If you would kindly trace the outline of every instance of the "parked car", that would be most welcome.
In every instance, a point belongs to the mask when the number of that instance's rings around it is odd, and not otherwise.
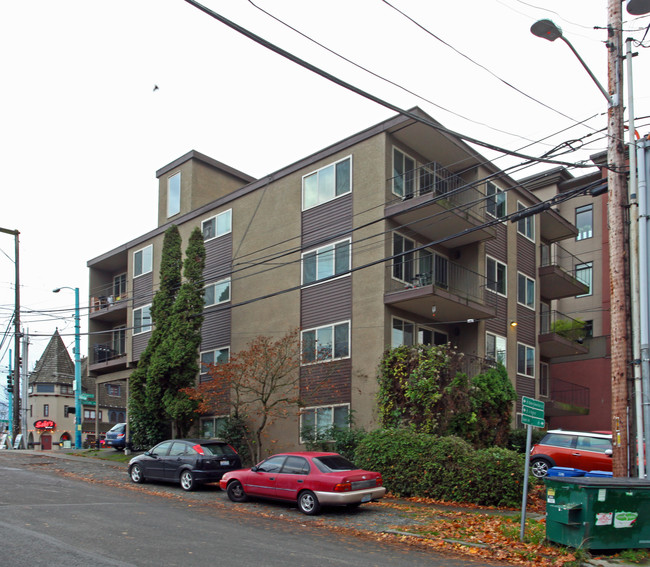
[[[118,423],[112,427],[106,434],[104,442],[104,446],[108,447],[112,447],[117,450],[121,450],[125,449],[126,445],[126,423]]]
[[[232,502],[244,502],[250,497],[257,497],[295,502],[302,513],[309,515],[316,515],[324,505],[355,506],[382,498],[386,493],[380,473],[358,469],[355,465],[337,453],[315,452],[297,452],[273,455],[252,468],[226,473],[220,481],[220,485]]]
[[[546,476],[549,469],[556,466],[561,467],[567,467],[589,471],[595,470],[604,471],[612,471],[612,453],[611,432],[583,432],[559,430],[549,430],[539,443],[533,446],[530,456],[530,465],[532,474],[540,479]]]
[[[135,483],[141,483],[147,481],[162,481],[179,483],[184,490],[189,491],[194,489],[198,484],[219,481],[226,472],[241,469],[241,461],[239,456],[233,448],[224,441],[216,439],[175,439],[161,442],[148,451],[131,459],[128,468],[130,478]]]

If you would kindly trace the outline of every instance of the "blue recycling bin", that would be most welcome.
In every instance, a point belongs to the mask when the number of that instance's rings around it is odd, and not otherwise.
[[[560,467],[556,466],[549,469],[547,475],[549,477],[581,477],[586,475],[586,471],[579,469],[567,467]]]

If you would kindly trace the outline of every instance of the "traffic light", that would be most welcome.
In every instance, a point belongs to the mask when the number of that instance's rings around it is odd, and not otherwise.
[[[13,377],[12,372],[10,372],[7,377],[7,392],[11,393],[12,391],[13,393]]]

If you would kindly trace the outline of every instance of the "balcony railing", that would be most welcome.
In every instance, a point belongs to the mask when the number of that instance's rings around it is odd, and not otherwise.
[[[116,349],[114,343],[107,343],[93,344],[92,349],[91,364],[97,364],[104,363],[124,357],[126,353],[123,345],[121,345]]]
[[[558,379],[552,378],[550,381],[550,398],[556,410],[578,414],[584,414],[590,409],[590,391],[588,387],[583,386]]]
[[[556,334],[569,340],[578,342],[582,342],[586,335],[586,323],[582,320],[572,318],[556,310],[546,311],[540,313],[540,334]]]
[[[540,267],[553,266],[558,266],[571,275],[575,275],[575,268],[579,265],[586,263],[585,262],[556,243],[552,244],[542,244],[541,249]]]
[[[461,177],[451,172],[443,166],[435,162],[431,162],[415,169],[394,177],[388,180],[390,191],[397,195],[396,200],[405,200],[426,195],[431,196],[432,200],[440,202],[446,209],[459,208],[466,212],[470,212],[480,218],[484,218],[484,201],[485,195],[475,187],[471,186]]]

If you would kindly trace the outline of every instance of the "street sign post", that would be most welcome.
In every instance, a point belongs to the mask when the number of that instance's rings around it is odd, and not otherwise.
[[[524,481],[522,501],[522,509],[520,535],[520,541],[524,542],[524,535],[526,515],[526,506],[528,487],[528,480],[530,459],[530,455],[532,440],[532,427],[545,427],[544,410],[544,402],[524,396],[522,396],[522,408],[521,423],[527,426],[526,455],[524,474]]]

